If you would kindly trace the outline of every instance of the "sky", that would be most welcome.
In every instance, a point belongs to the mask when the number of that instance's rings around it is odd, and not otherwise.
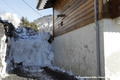
[[[0,14],[4,13],[8,13],[17,14],[20,19],[21,19],[22,16],[27,18],[30,22],[34,21],[34,20],[46,15],[52,14],[52,8],[41,10],[37,10],[36,8],[37,4],[36,0],[23,0],[25,1],[21,0],[0,0]],[[32,9],[26,4],[28,4],[34,9]],[[33,11],[35,10],[38,12]]]

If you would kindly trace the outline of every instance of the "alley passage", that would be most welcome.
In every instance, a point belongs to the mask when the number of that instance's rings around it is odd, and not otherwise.
[[[77,80],[74,76],[64,71],[63,72],[59,69],[55,69],[51,63],[53,59],[54,55],[51,43],[49,43],[50,34],[48,32],[44,32],[43,30],[39,33],[34,31],[34,30],[29,29],[21,27],[20,27],[17,29],[11,29],[14,31],[10,31],[9,27],[10,26],[6,27],[6,34],[1,37],[0,52],[0,79],[3,80]],[[10,32],[10,36],[9,34]]]

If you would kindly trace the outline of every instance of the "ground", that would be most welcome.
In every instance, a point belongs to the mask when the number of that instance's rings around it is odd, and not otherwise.
[[[16,68],[13,73],[14,74],[10,74],[10,76],[3,79],[1,80],[77,80],[79,79],[75,78],[76,77],[68,74],[69,73],[58,71],[60,70],[53,70],[47,67],[45,67],[38,69],[41,71],[36,72],[32,72],[32,73],[26,70],[28,69],[27,67],[25,71],[25,67],[24,70],[21,66],[21,68]]]

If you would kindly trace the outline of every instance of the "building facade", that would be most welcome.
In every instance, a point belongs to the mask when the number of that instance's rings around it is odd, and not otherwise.
[[[120,1],[118,0],[39,0],[38,2],[37,9],[40,9],[53,8],[53,33],[54,39],[53,43],[55,56],[54,61],[54,65],[65,68],[66,70],[71,71],[76,75],[80,75],[82,77],[90,77],[95,76],[104,78],[104,77],[108,80],[114,80],[119,79],[120,74],[120,70],[119,65],[120,61],[119,56],[120,58],[120,47],[119,49],[120,41]]]

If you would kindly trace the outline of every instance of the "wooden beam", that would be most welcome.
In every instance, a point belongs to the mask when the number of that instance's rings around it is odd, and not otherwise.
[[[98,0],[98,19],[101,19],[102,17],[102,10],[103,0]]]
[[[111,17],[115,18],[120,16],[120,0],[113,0],[113,16]]]
[[[37,8],[38,10],[40,5],[42,0],[38,0],[38,3],[36,8]]]

